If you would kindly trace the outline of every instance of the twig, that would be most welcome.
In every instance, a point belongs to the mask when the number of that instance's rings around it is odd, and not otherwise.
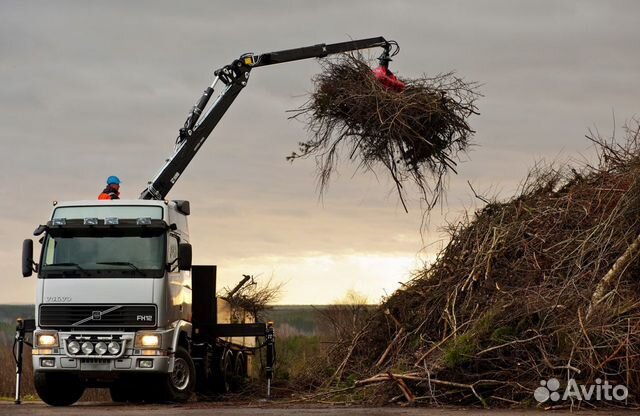
[[[614,280],[617,280],[626,268],[630,262],[636,258],[640,252],[640,233],[616,261],[609,271],[605,275],[598,284],[592,296],[590,304],[586,316],[587,321],[590,317],[594,308],[600,303],[605,296],[605,292]]]
[[[476,357],[487,353],[493,351],[509,346],[510,346],[518,344],[525,343],[544,337],[545,336],[540,334],[526,339],[520,339],[488,348],[476,353]]]
[[[383,364],[387,357],[387,356],[400,338],[404,333],[404,328],[400,328],[396,335],[391,342],[387,347],[376,363],[374,367],[379,367]]]

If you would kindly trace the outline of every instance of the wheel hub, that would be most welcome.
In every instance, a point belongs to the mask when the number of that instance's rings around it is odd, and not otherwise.
[[[187,362],[182,358],[175,358],[174,369],[171,375],[171,381],[175,388],[182,391],[186,389],[190,381],[190,377],[189,368]]]

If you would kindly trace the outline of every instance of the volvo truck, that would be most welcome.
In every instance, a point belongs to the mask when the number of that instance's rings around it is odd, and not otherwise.
[[[114,402],[156,401],[183,402],[191,398],[196,389],[203,394],[233,390],[249,373],[252,357],[257,348],[256,337],[266,340],[273,355],[272,327],[263,323],[255,323],[255,317],[215,295],[216,267],[191,265],[192,255],[187,218],[190,213],[189,201],[119,200],[115,201],[81,201],[55,204],[49,221],[33,233],[40,237],[39,262],[33,262],[33,240],[25,240],[23,247],[23,275],[29,276],[32,270],[37,271],[36,308],[32,355],[36,391],[42,400],[51,405],[69,405],[78,400],[87,387],[108,387]]]

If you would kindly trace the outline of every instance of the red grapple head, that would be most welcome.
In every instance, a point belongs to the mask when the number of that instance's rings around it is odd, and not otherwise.
[[[405,89],[406,85],[395,76],[387,67],[383,66],[379,66],[373,70],[373,74],[378,81],[387,88],[397,92],[401,92]]]

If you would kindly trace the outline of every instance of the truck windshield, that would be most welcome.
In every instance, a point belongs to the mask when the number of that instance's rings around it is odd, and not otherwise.
[[[166,233],[157,233],[153,235],[137,236],[100,236],[92,235],[60,236],[48,235],[44,247],[42,266],[40,275],[44,278],[69,277],[162,277],[165,265],[165,255]]]

